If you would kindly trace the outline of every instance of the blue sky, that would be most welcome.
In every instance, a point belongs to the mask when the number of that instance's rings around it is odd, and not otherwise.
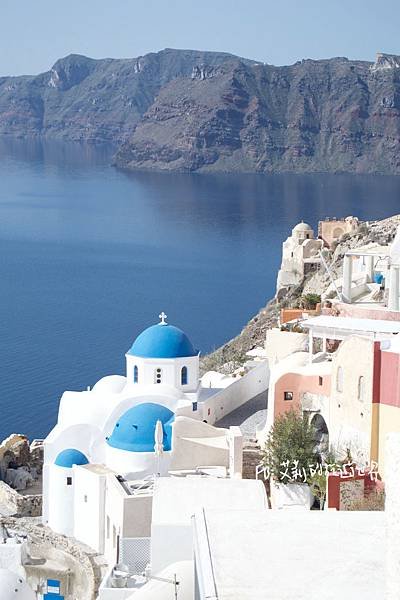
[[[132,57],[169,47],[217,50],[225,51],[277,65],[290,64],[302,58],[323,58],[335,56],[373,60],[377,51],[400,54],[400,0],[241,0],[95,0],[0,0],[1,35],[0,40],[0,75],[37,73],[49,69],[56,59],[71,53],[81,53],[95,58],[106,57]]]

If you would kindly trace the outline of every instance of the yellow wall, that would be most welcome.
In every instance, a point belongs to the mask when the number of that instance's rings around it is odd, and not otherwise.
[[[351,336],[342,342],[333,359],[332,366],[330,421],[329,433],[332,445],[342,454],[349,447],[354,459],[361,462],[366,462],[370,461],[371,443],[372,409],[373,375],[374,348],[372,340],[355,336]],[[337,373],[340,366],[343,370],[343,392],[337,391]],[[360,376],[364,377],[364,394],[362,402],[358,396],[358,386]]]

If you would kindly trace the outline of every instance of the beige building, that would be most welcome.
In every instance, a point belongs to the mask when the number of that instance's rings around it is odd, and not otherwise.
[[[374,354],[374,340],[356,336],[351,336],[343,341],[333,356],[332,363],[332,378],[329,423],[330,438],[335,448],[343,455],[348,447],[354,460],[360,464],[370,462],[371,453],[372,414],[373,392]]]
[[[352,233],[357,229],[359,222],[357,217],[350,216],[343,219],[330,218],[319,222],[318,227],[318,238],[322,239],[325,246],[331,249],[336,242],[346,233]]]

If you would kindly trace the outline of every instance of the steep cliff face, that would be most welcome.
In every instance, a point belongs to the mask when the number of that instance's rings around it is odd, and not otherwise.
[[[38,136],[76,140],[119,143],[131,133],[143,115],[151,106],[162,88],[177,77],[190,82],[193,73],[209,70],[231,58],[229,54],[208,52],[167,50],[132,59],[112,59],[96,60],[78,55],[71,55],[56,62],[50,71],[37,76],[9,77],[0,78],[0,133],[21,137]]]
[[[39,135],[73,140],[110,141],[121,145],[114,162],[122,168],[190,171],[248,171],[263,172],[286,171],[302,172],[323,171],[400,173],[400,56],[379,54],[375,63],[335,58],[327,60],[305,60],[288,67],[275,67],[221,53],[174,50],[166,50],[134,59],[114,60],[96,60],[74,55],[58,61],[49,72],[34,77],[0,78],[0,133],[21,136]]]
[[[375,65],[340,58],[321,61],[303,61],[290,67],[273,67],[268,65],[248,64],[235,60],[224,63],[208,77],[187,80],[176,79],[164,87],[117,155],[117,163],[128,168],[203,171],[219,170],[268,172],[275,171],[301,171],[400,172],[400,59],[381,57]]]

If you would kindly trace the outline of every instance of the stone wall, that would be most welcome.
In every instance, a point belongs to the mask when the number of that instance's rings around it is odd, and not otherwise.
[[[61,570],[69,569],[70,577],[70,589],[65,600],[95,600],[100,583],[107,566],[102,556],[98,555],[95,551],[71,538],[55,533],[50,529],[41,525],[36,525],[31,519],[19,518],[8,518],[0,520],[3,525],[20,535],[27,536],[30,555],[36,559],[46,559],[48,566],[42,564],[36,570],[46,576],[46,572],[51,576],[54,566],[58,566]],[[34,565],[29,567],[28,578],[33,580],[37,578]]]
[[[21,495],[15,490],[14,490],[4,482],[0,481],[0,505],[4,506],[8,514],[12,514],[20,517],[24,516],[37,517],[42,515],[42,494],[34,495]]]
[[[262,457],[260,446],[255,442],[249,440],[245,442],[243,450],[243,456],[242,479],[256,479],[256,467],[261,463]]]

